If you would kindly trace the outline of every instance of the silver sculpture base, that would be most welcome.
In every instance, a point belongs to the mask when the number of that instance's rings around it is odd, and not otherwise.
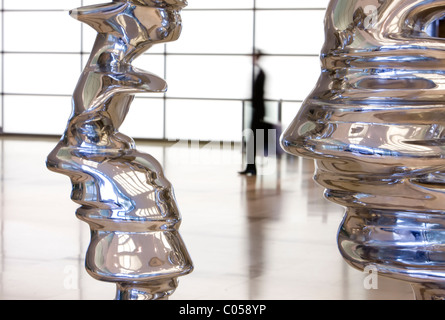
[[[444,16],[445,0],[330,0],[325,17],[325,42],[321,51],[321,74],[314,89],[303,103],[299,113],[282,137],[282,146],[288,153],[316,160],[315,180],[324,188],[327,199],[346,208],[346,215],[338,236],[339,249],[348,263],[361,270],[371,265],[376,267],[380,275],[412,283],[417,299],[438,299],[444,297],[443,284],[445,280],[445,126],[443,121],[445,106],[445,42],[427,33],[433,23]]]
[[[434,239],[442,239],[445,228],[445,220],[439,219],[437,214],[413,212],[401,212],[384,210],[348,209],[340,228],[338,236],[338,246],[342,255],[350,265],[362,271],[371,266],[375,267],[379,275],[411,283],[414,290],[416,299],[431,299],[438,300],[445,299],[445,269],[438,263],[442,260],[440,247],[434,246]]]
[[[416,300],[445,300],[445,282],[443,283],[430,283],[412,284],[413,292],[414,290],[414,295]]]
[[[117,290],[115,300],[168,300],[170,296],[174,293],[178,285],[177,278],[168,279],[153,281],[145,283],[117,283]]]

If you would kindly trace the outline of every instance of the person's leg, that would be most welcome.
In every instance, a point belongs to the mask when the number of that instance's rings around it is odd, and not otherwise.
[[[256,175],[256,163],[257,141],[257,134],[255,129],[250,131],[250,133],[247,139],[246,154],[246,159],[247,165],[245,170],[238,173],[241,174],[252,175]]]

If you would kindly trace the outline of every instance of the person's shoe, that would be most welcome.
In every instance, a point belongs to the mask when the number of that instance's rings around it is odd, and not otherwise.
[[[249,166],[243,171],[237,172],[241,175],[256,175],[257,173],[256,168],[254,167],[249,167]]]

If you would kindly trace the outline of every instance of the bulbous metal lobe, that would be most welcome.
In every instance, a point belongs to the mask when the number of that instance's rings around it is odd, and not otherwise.
[[[188,4],[186,0],[123,0],[125,1],[131,2],[131,3],[143,6],[158,7],[164,8],[165,7],[171,7],[179,9],[181,9],[187,6]],[[121,0],[113,0],[114,2],[118,2],[123,1]]]
[[[57,154],[52,153],[49,158],[55,165],[52,170],[70,176],[76,191],[72,195],[72,200],[84,207],[79,212],[80,216],[93,219],[96,217],[102,219],[119,219],[125,222],[146,222],[150,224],[151,221],[179,221],[181,217],[176,202],[172,185],[165,177],[161,166],[154,158],[146,154],[141,153],[136,150],[128,150],[124,153],[109,154],[93,153],[88,148],[83,153],[81,149],[69,148],[64,148]]]
[[[86,6],[70,10],[69,13],[71,17],[81,22],[85,23],[89,25],[99,33],[109,33],[113,32],[114,28],[108,21],[111,18],[117,15],[125,10],[129,5],[124,1],[115,1],[110,3]]]
[[[415,31],[426,32],[430,24],[435,21],[444,17],[445,15],[445,1],[441,0],[437,1],[437,0],[433,2],[429,1],[418,2],[414,5],[406,16],[405,20],[407,25]]]
[[[161,78],[153,74],[130,67],[123,71],[111,70],[108,72],[92,72],[87,75],[91,79],[86,79],[85,86],[93,87],[93,83],[97,90],[97,91],[88,104],[87,110],[92,110],[103,107],[105,105],[113,102],[112,98],[119,94],[131,95],[137,93],[151,92],[160,93],[165,92],[167,88],[166,82]]]
[[[429,48],[442,41],[438,39],[430,40],[425,32],[431,23],[442,16],[444,1],[406,0],[386,0],[382,1],[368,0],[332,0],[329,4],[325,20],[325,28],[326,38],[322,53],[329,54],[335,50],[339,53],[349,54],[354,51],[362,52],[383,51],[387,50],[410,49],[405,46]]]
[[[170,279],[185,275],[191,272],[193,268],[190,257],[187,252],[183,250],[184,246],[183,240],[177,231],[164,231],[128,232],[119,230],[119,224],[115,222],[116,231],[91,230],[91,240],[87,252],[85,265],[89,273],[98,280],[110,282],[125,283],[148,283],[162,279],[170,278]]]
[[[348,208],[338,235],[338,245],[341,253],[347,262],[362,271],[368,266],[375,266],[379,274],[400,280],[416,283],[441,283],[445,275],[445,254],[444,245],[445,223],[443,215],[428,212],[414,211],[381,210],[364,208],[360,209]]]
[[[315,181],[325,188],[325,198],[346,208],[346,215],[338,236],[339,249],[347,262],[363,271],[367,265],[374,265],[380,274],[418,284],[425,283],[422,296],[439,296],[445,277],[445,225],[443,205],[445,201],[445,164],[444,160],[445,106],[443,99],[445,92],[445,40],[427,35],[427,29],[434,20],[443,16],[445,1],[409,0],[331,0],[327,11],[325,21],[326,40],[321,53],[322,70],[319,80],[303,104],[297,116],[282,136],[282,146],[288,153],[316,160]],[[434,293],[431,283],[438,283],[439,293]]]
[[[122,40],[127,44],[135,48],[142,49],[140,44],[144,44],[144,48],[148,44],[177,40],[181,32],[182,23],[181,22],[180,11],[183,6],[163,5],[145,5],[138,2],[126,1],[118,1],[112,3],[82,7],[70,11],[70,15],[74,18],[89,25],[100,34],[110,34]]]

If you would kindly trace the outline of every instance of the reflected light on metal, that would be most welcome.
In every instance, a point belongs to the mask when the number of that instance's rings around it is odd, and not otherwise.
[[[445,299],[445,293],[445,98],[445,40],[431,36],[426,32],[432,23],[445,15],[445,1],[405,0],[331,0],[327,9],[325,21],[326,38],[321,54],[321,75],[317,84],[303,104],[297,116],[282,137],[282,146],[290,154],[316,159],[315,180],[325,188],[325,197],[346,208],[346,214],[338,235],[339,248],[346,261],[362,271],[368,266],[376,266],[379,274],[412,283],[416,299]]]
[[[115,1],[109,3],[83,7],[71,11],[70,16],[89,25],[98,32],[90,57],[74,91],[72,102],[73,108],[66,130],[56,147],[48,156],[47,165],[50,170],[66,175],[70,178],[73,185],[71,199],[80,205],[76,213],[79,219],[88,223],[91,229],[91,240],[86,256],[86,269],[91,276],[99,280],[117,283],[117,300],[167,299],[177,287],[177,278],[191,272],[194,266],[178,231],[181,219],[171,183],[165,177],[161,165],[150,155],[137,151],[133,139],[117,131],[125,118],[136,93],[151,92],[164,92],[167,88],[166,82],[158,76],[133,67],[130,63],[154,44],[177,40],[181,31],[180,10],[187,5],[185,0],[143,0]],[[147,125],[151,124],[147,116]]]

